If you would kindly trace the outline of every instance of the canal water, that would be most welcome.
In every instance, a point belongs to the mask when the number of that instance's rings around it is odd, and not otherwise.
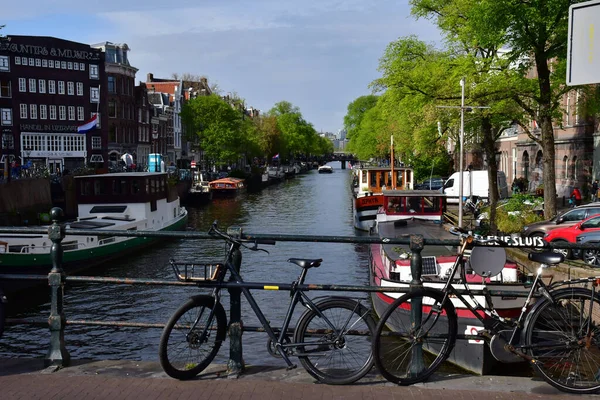
[[[334,174],[319,174],[314,170],[256,193],[243,194],[234,199],[215,199],[208,205],[197,208],[188,207],[189,215],[188,229],[206,233],[214,220],[218,220],[219,227],[240,226],[249,234],[278,234],[354,236],[352,209],[350,186],[350,170],[341,170],[339,162],[333,162]],[[366,245],[327,243],[280,242],[273,246],[265,246],[269,253],[243,250],[242,275],[246,281],[290,283],[298,276],[301,269],[285,260],[292,257],[324,258],[322,266],[309,272],[306,283],[368,285],[368,256]],[[132,286],[126,285],[79,284],[67,288],[65,295],[65,313],[68,320],[93,320],[165,323],[173,312],[189,297],[201,291],[195,287]],[[156,361],[161,329],[151,328],[123,328],[69,325],[65,334],[66,346],[73,359],[122,359]],[[171,257],[178,262],[221,262],[224,254],[224,243],[213,240],[179,240],[161,245],[86,273],[101,276],[164,279],[176,280],[168,261]],[[0,357],[42,357],[46,354],[50,338],[48,328],[27,325],[8,326],[0,342]],[[289,303],[289,292],[254,290],[253,294],[272,325],[280,326]],[[283,361],[271,358],[266,351],[267,335],[262,333],[245,332],[243,337],[244,359],[249,364],[282,365]],[[50,305],[46,303],[11,312],[12,318],[48,317]],[[243,323],[249,327],[261,325],[243,298]],[[223,345],[216,362],[226,362],[229,354],[228,345]],[[224,289],[222,301],[227,310],[229,303],[228,294]],[[337,293],[314,292],[311,297]],[[367,298],[363,294],[349,293],[353,297]]]

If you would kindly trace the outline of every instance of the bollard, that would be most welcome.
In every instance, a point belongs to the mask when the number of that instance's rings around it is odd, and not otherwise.
[[[229,327],[230,355],[228,363],[228,377],[237,378],[243,371],[245,367],[243,359],[243,348],[242,344],[243,324],[241,318],[241,288],[229,288],[228,291],[230,295],[230,316]],[[242,261],[242,254],[238,246],[234,252],[232,259],[235,269],[239,274]],[[234,235],[241,238],[241,227]],[[229,228],[227,233],[232,234],[232,228]],[[235,280],[230,275],[230,281]]]
[[[421,252],[424,246],[424,240],[422,235],[410,235],[410,249],[412,254],[411,259],[411,270],[412,280],[410,284],[410,290],[415,291],[423,288],[421,277],[422,275],[422,257]],[[411,362],[409,374],[416,377],[420,372],[424,370],[422,342],[418,341],[412,348]],[[422,321],[422,298],[413,298],[411,306],[411,325],[413,329],[420,326]]]
[[[52,221],[52,225],[48,229],[48,235],[52,243],[50,254],[53,266],[48,276],[49,285],[51,289],[51,312],[48,322],[51,335],[50,342],[50,347],[45,359],[45,366],[57,366],[61,367],[68,366],[70,361],[70,356],[65,346],[64,331],[66,320],[64,313],[63,303],[65,275],[62,266],[63,249],[61,243],[65,236],[65,227],[59,223],[63,216],[63,210],[57,207],[51,209],[50,213]]]

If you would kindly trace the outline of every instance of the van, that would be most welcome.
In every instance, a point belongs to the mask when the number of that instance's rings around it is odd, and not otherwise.
[[[463,171],[463,197],[478,196],[484,198],[489,198],[488,171],[486,170],[479,171]],[[460,173],[455,171],[448,179],[441,190],[448,196],[447,203],[458,203],[459,195],[459,181]],[[497,181],[499,193],[499,199],[503,199],[508,197],[508,188],[504,172],[498,170],[497,175]]]

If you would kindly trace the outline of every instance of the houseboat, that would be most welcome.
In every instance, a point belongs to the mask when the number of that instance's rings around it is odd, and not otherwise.
[[[422,235],[424,239],[454,240],[458,238],[449,233],[443,225],[443,215],[446,205],[446,196],[436,191],[417,190],[413,191],[382,191],[383,204],[377,212],[376,224],[373,234],[383,238],[397,238],[415,234]],[[412,277],[410,265],[411,255],[408,245],[388,244],[371,244],[370,249],[370,279],[373,286],[384,286],[409,288]],[[455,247],[426,245],[421,252],[423,269],[422,274],[423,286],[442,289],[457,255]],[[455,347],[450,356],[449,361],[468,371],[478,374],[489,373],[497,362],[484,342],[480,340],[457,340]],[[471,290],[480,291],[486,288],[490,290],[507,290],[527,293],[529,289],[521,283],[521,275],[516,264],[512,262],[506,262],[500,274],[485,279],[467,270],[466,277],[468,286]],[[484,328],[480,322],[460,300],[453,298],[453,303],[457,311],[458,321],[458,334],[474,334]],[[523,297],[491,296],[492,303],[499,314],[504,317],[517,317],[523,304]],[[377,314],[381,315],[390,304],[403,293],[380,292],[371,294],[373,306]],[[476,300],[483,306],[489,306],[484,295],[475,295]],[[400,320],[410,321],[410,312],[399,315]],[[456,285],[464,290],[464,283],[459,283],[457,275]],[[426,349],[433,352],[437,349]]]
[[[226,178],[219,179],[209,182],[210,189],[214,196],[220,196],[225,197],[230,196],[234,196],[246,190],[244,179],[237,178],[231,177],[224,177]]]
[[[166,173],[129,173],[125,172],[99,175],[79,176],[74,178],[78,211],[78,220],[64,224],[67,229],[77,229],[94,230],[96,234],[77,235],[69,231],[62,242],[63,254],[63,268],[68,275],[109,261],[158,242],[159,238],[111,236],[108,231],[165,231],[185,229],[188,215],[186,209],[180,205],[176,187],[169,185]],[[50,254],[52,243],[47,234],[15,234],[0,234],[0,274],[46,275],[52,269],[52,260]],[[37,281],[20,281],[9,280],[0,282],[5,293],[10,294],[38,283]]]

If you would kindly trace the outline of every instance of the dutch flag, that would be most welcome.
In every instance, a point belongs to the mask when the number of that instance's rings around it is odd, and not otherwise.
[[[83,124],[77,127],[77,132],[80,133],[85,133],[90,131],[96,128],[97,124],[97,114],[96,114],[89,120]]]
[[[273,159],[279,159],[279,153],[274,156],[273,155]]]

